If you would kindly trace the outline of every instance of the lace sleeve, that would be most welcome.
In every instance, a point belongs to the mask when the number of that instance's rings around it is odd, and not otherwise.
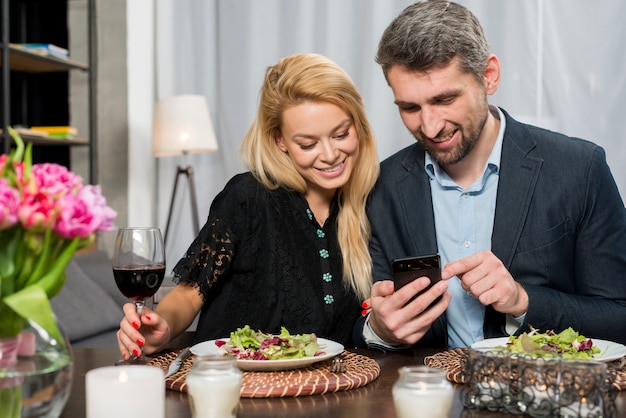
[[[232,234],[219,218],[207,223],[187,251],[185,255],[177,264],[174,269],[175,281],[179,283],[186,283],[198,287],[205,300],[210,289],[220,278],[229,274],[229,268],[235,253],[234,241],[230,238]]]
[[[255,199],[261,186],[250,174],[246,173],[234,176],[213,201],[207,222],[193,242],[182,259],[178,262],[173,271],[176,283],[183,283],[198,287],[201,294],[206,301],[211,290],[215,285],[231,276],[232,265],[235,255],[238,250],[238,240],[245,240],[250,233],[250,221],[256,217],[251,216],[251,209],[258,203]]]

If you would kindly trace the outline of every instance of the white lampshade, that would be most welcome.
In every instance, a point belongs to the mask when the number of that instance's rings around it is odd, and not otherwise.
[[[154,113],[153,136],[153,153],[155,157],[171,156],[184,154],[210,152],[218,150],[218,146],[205,97],[200,95],[179,95],[160,100],[155,104]]]

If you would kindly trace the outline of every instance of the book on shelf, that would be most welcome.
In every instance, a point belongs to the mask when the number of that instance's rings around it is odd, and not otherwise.
[[[56,45],[47,43],[19,43],[15,44],[11,44],[11,45],[28,51],[36,54],[43,55],[51,56],[62,59],[69,59],[69,52],[66,48],[60,47]]]
[[[60,135],[71,135],[73,136],[78,134],[77,128],[73,126],[30,126],[30,130],[44,133],[49,136]],[[64,137],[67,138],[67,136]]]
[[[75,139],[75,135],[74,134],[64,133],[50,133],[46,135],[48,138],[57,139]]]

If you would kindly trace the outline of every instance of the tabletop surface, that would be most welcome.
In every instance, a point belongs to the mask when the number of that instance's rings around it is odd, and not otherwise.
[[[424,365],[424,357],[436,353],[431,349],[417,349],[400,353],[385,353],[368,350],[349,350],[375,359],[380,366],[381,372],[378,378],[364,387],[340,392],[318,395],[278,398],[241,398],[237,414],[237,418],[260,417],[307,417],[360,418],[379,417],[392,418],[396,416],[391,392],[392,386],[398,378],[398,369],[405,365]],[[120,353],[115,349],[100,349],[76,348],[74,352],[74,377],[71,395],[61,417],[68,418],[86,417],[85,386],[85,373],[94,368],[113,365]],[[184,393],[166,390],[165,418],[191,418],[188,395]],[[512,415],[501,413],[494,413],[483,410],[464,409],[460,400],[460,386],[456,385],[456,390],[451,417],[511,417]],[[616,404],[619,416],[626,416],[626,392],[622,391],[617,397]]]

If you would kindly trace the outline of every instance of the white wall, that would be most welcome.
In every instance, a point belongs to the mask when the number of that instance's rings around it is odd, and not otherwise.
[[[156,222],[156,161],[152,156],[152,117],[155,98],[154,91],[155,82],[154,49],[154,21],[155,5],[153,0],[132,0],[126,2],[126,6],[128,47],[127,51],[128,75],[128,135],[129,139],[128,192],[128,226],[155,226]]]

